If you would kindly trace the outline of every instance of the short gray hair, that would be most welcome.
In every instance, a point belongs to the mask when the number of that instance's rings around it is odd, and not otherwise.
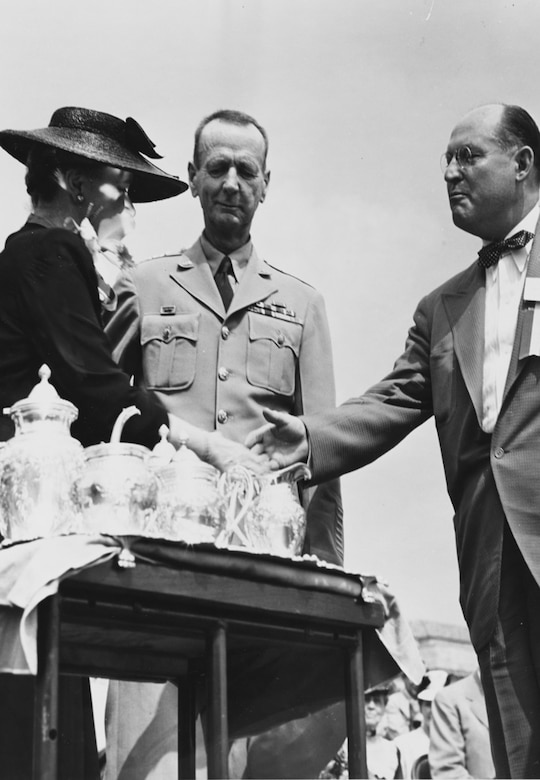
[[[264,154],[264,163],[266,167],[269,144],[267,132],[253,117],[244,112],[232,109],[222,109],[214,112],[202,120],[196,128],[195,135],[193,158],[193,163],[197,169],[200,165],[200,153],[199,149],[201,133],[206,125],[215,120],[219,120],[225,122],[241,126],[253,125],[262,135],[265,149]]]

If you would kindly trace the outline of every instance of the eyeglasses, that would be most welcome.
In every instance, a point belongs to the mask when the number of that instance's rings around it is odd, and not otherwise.
[[[474,164],[474,159],[485,156],[484,154],[474,153],[469,146],[460,146],[454,153],[446,152],[442,154],[440,161],[441,169],[443,173],[446,173],[447,168],[449,167],[454,157],[460,169],[465,170]]]

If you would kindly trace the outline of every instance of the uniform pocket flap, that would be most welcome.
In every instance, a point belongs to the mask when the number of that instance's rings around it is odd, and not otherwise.
[[[298,356],[303,330],[301,323],[294,323],[280,319],[265,316],[253,313],[249,313],[249,335],[250,341],[254,341],[264,339],[272,341],[278,348],[287,347],[291,349]]]
[[[200,313],[195,313],[191,314],[179,314],[170,316],[154,315],[146,315],[143,319],[141,327],[141,343],[143,346],[150,341],[157,340],[166,343],[179,339],[185,339],[193,342],[197,342],[199,327]]]

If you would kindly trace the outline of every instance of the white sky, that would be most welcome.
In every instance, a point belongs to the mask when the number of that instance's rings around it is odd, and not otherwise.
[[[452,227],[439,163],[452,127],[469,108],[492,100],[522,104],[540,121],[540,93],[535,81],[539,60],[540,2],[534,0],[146,0],[3,0],[0,29],[0,127],[23,129],[46,126],[55,107],[77,105],[137,118],[165,157],[161,167],[184,177],[192,149],[193,131],[200,118],[218,108],[239,108],[255,115],[269,132],[272,179],[268,197],[255,218],[253,236],[259,250],[270,262],[307,280],[325,294],[333,338],[339,402],[359,393],[386,373],[402,349],[416,303],[425,293],[472,262],[479,242]],[[348,568],[380,575],[389,581],[408,617],[461,623],[452,520],[432,421],[378,462],[344,479]],[[199,204],[186,194],[168,202],[139,206],[137,234],[132,244],[138,258],[191,245],[202,225]],[[0,153],[0,231],[3,237],[19,227],[28,211],[22,165]]]

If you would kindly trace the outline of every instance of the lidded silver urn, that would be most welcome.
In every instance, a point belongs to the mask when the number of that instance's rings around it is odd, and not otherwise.
[[[78,409],[70,402],[61,398],[49,381],[52,372],[46,364],[39,369],[40,382],[33,388],[28,397],[3,410],[4,414],[11,416],[15,426],[15,435],[0,447],[0,531],[7,541],[21,541],[73,532],[79,523],[80,511],[78,483],[84,468],[83,446],[70,433],[70,426],[78,415]]]

